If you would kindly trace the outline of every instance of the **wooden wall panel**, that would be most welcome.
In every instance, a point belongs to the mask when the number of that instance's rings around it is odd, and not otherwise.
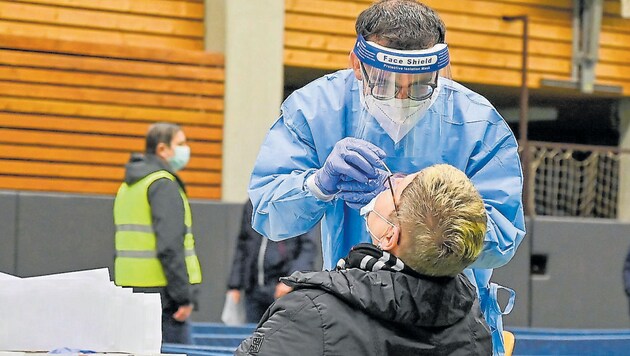
[[[223,115],[224,59],[222,55],[188,50],[147,48],[14,36],[0,34],[0,189],[49,190],[64,192],[114,194],[124,177],[124,165],[133,151],[144,151],[144,137],[149,124],[158,121],[171,121],[182,125],[190,143],[192,155],[189,165],[181,174],[189,189],[191,198],[219,199],[221,190]],[[75,1],[51,0],[47,2],[70,4]],[[109,4],[94,2],[105,7]]]
[[[34,36],[42,38],[105,43],[131,46],[162,47],[203,50],[204,29],[204,7],[202,2],[179,0],[0,0],[0,34],[6,34],[24,36]]]
[[[529,64],[531,88],[540,88],[541,79],[569,80],[571,71],[572,9],[572,0],[424,0],[423,2],[437,10],[447,26],[447,41],[451,50],[452,72],[457,81],[480,84],[514,86],[520,86],[520,68],[522,41],[522,26],[520,22],[509,23],[502,20],[502,16],[527,14],[530,18]],[[348,54],[355,42],[354,23],[357,15],[373,2],[369,0],[286,0],[284,65],[335,70],[348,67]],[[596,67],[597,83],[622,86],[624,96],[630,95],[630,20],[620,18],[619,0],[606,0],[600,42],[600,61]]]

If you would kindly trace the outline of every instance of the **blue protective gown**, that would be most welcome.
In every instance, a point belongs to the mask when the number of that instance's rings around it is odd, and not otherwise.
[[[338,199],[327,202],[316,199],[305,186],[305,179],[323,165],[336,143],[343,138],[356,135],[361,109],[359,95],[359,86],[352,70],[343,70],[322,77],[294,92],[283,103],[280,117],[270,129],[257,158],[250,182],[249,195],[254,207],[252,227],[274,241],[304,234],[322,220],[322,250],[325,270],[333,268],[339,259],[346,256],[352,246],[362,242],[371,242],[358,211],[350,208]],[[502,353],[502,346],[500,314],[493,288],[489,288],[492,269],[502,266],[512,258],[525,233],[522,199],[522,173],[514,135],[499,114],[486,99],[455,82],[440,78],[441,89],[437,100],[412,131],[397,146],[384,131],[378,132],[367,139],[386,152],[385,162],[393,172],[413,173],[433,164],[446,163],[454,166],[465,172],[482,196],[488,213],[488,226],[483,251],[475,263],[465,273],[477,287],[486,318],[494,333],[495,353]],[[403,145],[406,139],[413,140],[413,145]]]

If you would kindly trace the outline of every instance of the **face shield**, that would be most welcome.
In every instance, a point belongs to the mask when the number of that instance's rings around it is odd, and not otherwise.
[[[390,49],[365,40],[360,35],[353,51],[360,61],[360,69],[362,79],[359,83],[360,87],[360,98],[362,108],[356,133],[357,137],[376,143],[383,142],[377,138],[369,138],[385,132],[391,139],[396,146],[405,145],[413,145],[413,135],[408,135],[436,101],[439,96],[440,89],[439,72],[444,72],[449,63],[449,57],[447,45],[443,43],[438,44],[426,50],[415,50],[407,51]]]

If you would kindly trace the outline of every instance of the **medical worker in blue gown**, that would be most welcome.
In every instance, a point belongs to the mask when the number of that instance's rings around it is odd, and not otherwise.
[[[502,266],[512,258],[525,233],[521,194],[523,181],[515,137],[503,119],[486,99],[449,78],[449,54],[445,38],[445,26],[435,11],[413,0],[387,0],[377,2],[360,14],[356,21],[357,41],[350,55],[351,69],[338,71],[318,79],[291,94],[282,105],[280,117],[271,128],[261,148],[251,177],[249,195],[254,207],[253,228],[275,241],[306,233],[321,220],[324,269],[330,269],[358,243],[370,241],[360,209],[385,188],[389,168],[393,173],[408,174],[437,163],[448,163],[465,172],[483,197],[488,215],[488,225],[483,252],[478,259],[465,273],[477,287],[485,317],[492,330],[495,355],[503,353],[501,313],[510,312],[514,294],[510,289],[510,303],[501,311],[495,294],[500,287],[490,281],[492,269]]]

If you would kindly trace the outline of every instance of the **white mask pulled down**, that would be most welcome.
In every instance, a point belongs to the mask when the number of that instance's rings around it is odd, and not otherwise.
[[[394,143],[398,143],[416,124],[424,115],[435,101],[439,95],[440,87],[438,86],[430,97],[424,100],[399,99],[395,98],[384,100],[375,99],[371,94],[366,96],[363,90],[359,90],[360,94],[360,101],[362,105],[377,121],[386,133],[390,136]],[[360,80],[360,87],[364,87],[363,86]]]

